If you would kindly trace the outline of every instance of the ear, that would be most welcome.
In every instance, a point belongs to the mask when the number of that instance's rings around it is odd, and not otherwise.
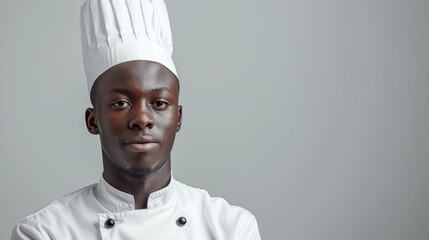
[[[96,116],[95,110],[92,108],[87,108],[85,114],[85,120],[88,131],[92,134],[97,135],[99,134],[99,130],[97,121]]]
[[[178,107],[178,119],[177,128],[176,132],[179,132],[181,128],[182,120],[182,107],[180,104]]]

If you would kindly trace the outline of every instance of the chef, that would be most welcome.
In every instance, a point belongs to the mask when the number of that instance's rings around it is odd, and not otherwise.
[[[92,134],[99,136],[102,150],[103,170],[99,183],[91,185],[57,199],[39,211],[27,217],[13,229],[12,240],[24,239],[89,240],[97,239],[112,240],[175,239],[222,240],[261,240],[255,216],[242,208],[229,205],[224,199],[211,197],[206,191],[188,186],[175,180],[171,172],[171,153],[176,133],[180,130],[182,119],[182,108],[179,104],[179,84],[177,72],[172,59],[172,39],[169,21],[164,0],[86,0],[81,9],[81,21],[83,56],[92,107],[87,109],[85,115],[87,129]]]

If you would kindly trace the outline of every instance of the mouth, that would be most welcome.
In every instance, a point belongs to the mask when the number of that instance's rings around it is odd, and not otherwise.
[[[147,152],[153,150],[159,146],[159,142],[155,137],[148,135],[138,135],[140,136],[135,136],[128,139],[124,141],[125,146],[132,151],[137,152]]]

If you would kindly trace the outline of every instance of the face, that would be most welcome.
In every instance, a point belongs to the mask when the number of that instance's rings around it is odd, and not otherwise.
[[[106,164],[109,169],[116,169],[131,174],[144,175],[157,170],[170,163],[170,154],[175,138],[176,132],[180,130],[182,111],[178,104],[179,86],[176,76],[162,65],[158,63],[140,60],[122,63],[113,67],[101,75],[94,84],[92,92],[93,107],[86,110],[86,122],[89,131],[94,134],[99,134],[102,148],[103,160],[106,169]]]

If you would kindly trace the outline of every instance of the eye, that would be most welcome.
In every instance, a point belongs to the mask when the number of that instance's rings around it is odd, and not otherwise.
[[[122,100],[117,100],[110,104],[110,105],[112,108],[120,110],[120,109],[124,109],[130,107],[131,105],[128,101]]]
[[[165,110],[168,106],[168,103],[166,101],[160,100],[155,101],[152,105],[155,109],[161,110]]]

